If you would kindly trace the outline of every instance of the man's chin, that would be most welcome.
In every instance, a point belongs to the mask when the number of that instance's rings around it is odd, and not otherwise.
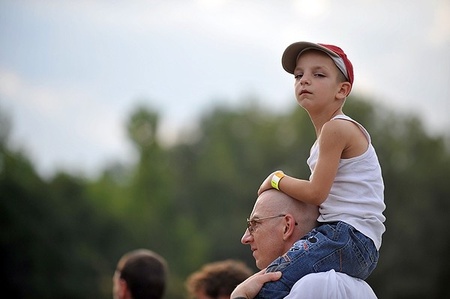
[[[256,260],[256,267],[260,270],[265,269],[269,264],[261,262],[261,261]]]

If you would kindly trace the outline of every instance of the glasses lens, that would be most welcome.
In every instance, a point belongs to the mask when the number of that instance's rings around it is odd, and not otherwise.
[[[249,232],[253,232],[254,228],[254,221],[247,218],[247,227],[249,231]]]
[[[266,217],[255,219],[250,220],[250,219],[247,218],[247,227],[250,233],[253,233],[255,229],[256,224],[260,222],[262,222],[262,220],[267,220],[286,216],[285,214],[282,214],[278,215]],[[297,226],[297,223],[296,224]]]

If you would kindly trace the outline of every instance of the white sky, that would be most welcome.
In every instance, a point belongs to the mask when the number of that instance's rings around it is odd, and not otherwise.
[[[0,109],[8,114],[12,121],[12,139],[15,146],[25,149],[42,174],[48,175],[58,168],[90,175],[100,171],[107,161],[131,161],[132,154],[125,130],[126,119],[138,103],[144,102],[159,111],[163,119],[164,136],[172,136],[218,102],[241,106],[246,96],[253,95],[261,99],[261,104],[281,111],[296,108],[292,87],[293,80],[281,67],[281,54],[288,44],[302,40],[335,44],[345,50],[355,68],[354,93],[370,97],[394,110],[417,113],[431,131],[447,134],[450,122],[450,0],[339,0],[162,0],[156,1],[68,0],[64,1],[0,0]]]

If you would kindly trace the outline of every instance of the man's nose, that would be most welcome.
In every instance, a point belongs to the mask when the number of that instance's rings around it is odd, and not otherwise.
[[[251,241],[253,237],[250,233],[248,229],[246,229],[246,232],[245,230],[244,234],[241,239],[241,243],[244,244],[249,244]]]

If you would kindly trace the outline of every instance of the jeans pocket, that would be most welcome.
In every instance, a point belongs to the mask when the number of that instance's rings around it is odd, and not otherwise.
[[[357,244],[351,241],[350,241],[341,248],[337,249],[314,264],[314,271],[321,272],[328,271],[332,269],[361,279],[366,279],[376,266],[376,262],[367,250],[363,250],[362,244]]]

